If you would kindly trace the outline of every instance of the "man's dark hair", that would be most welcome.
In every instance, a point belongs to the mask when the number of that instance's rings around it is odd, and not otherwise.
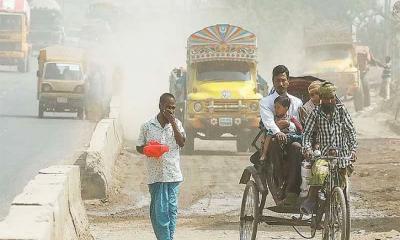
[[[175,96],[173,94],[169,93],[163,93],[160,97],[159,102],[160,104],[164,102],[168,99],[171,98],[175,99]]]
[[[279,65],[275,67],[274,68],[272,74],[272,79],[273,81],[274,77],[278,76],[280,74],[286,73],[287,78],[289,79],[289,71],[287,67],[283,65]]]
[[[291,103],[290,98],[286,95],[280,95],[274,100],[274,104],[279,103],[284,107],[289,108]]]

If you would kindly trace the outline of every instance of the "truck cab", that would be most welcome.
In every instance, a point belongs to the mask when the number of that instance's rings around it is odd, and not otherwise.
[[[321,22],[320,24],[316,24],[305,31],[305,68],[304,75],[311,75],[319,78],[328,80],[336,85],[338,89],[338,96],[344,98],[352,97],[356,111],[362,110],[364,106],[364,97],[362,84],[358,67],[356,50],[353,42],[351,25],[349,26],[344,24],[328,22]]]
[[[52,46],[40,50],[38,59],[39,69],[37,73],[38,83],[37,95],[39,102],[38,117],[42,118],[45,112],[77,112],[77,116],[79,119],[83,119],[84,113],[84,103],[86,87],[86,65],[83,50],[77,48],[73,48],[61,46]]]
[[[28,38],[30,27],[30,9],[26,0],[3,0],[0,9],[0,65],[16,65],[19,72],[29,72],[29,59],[31,48],[30,44],[28,42]]]

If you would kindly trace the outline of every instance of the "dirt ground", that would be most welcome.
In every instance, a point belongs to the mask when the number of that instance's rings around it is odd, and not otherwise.
[[[239,210],[244,186],[238,184],[243,169],[249,165],[249,154],[235,154],[235,142],[196,141],[197,149],[196,155],[182,157],[182,166],[185,180],[181,186],[180,203],[180,209],[176,239],[200,240],[207,239],[238,239],[239,235],[238,226]],[[389,119],[393,119],[392,115],[379,112],[379,103],[374,102],[373,106],[360,113],[353,114],[353,119],[356,125],[359,137],[359,152],[356,167],[356,171],[351,179],[352,183],[352,239],[400,239],[400,184],[399,180],[400,168],[400,136],[392,132],[385,122]],[[86,206],[90,219],[92,232],[96,239],[140,239],[144,240],[155,239],[148,216],[149,195],[146,183],[146,171],[142,157],[136,154],[124,151],[117,162],[117,166],[115,170],[115,182],[114,193],[109,199],[101,201],[87,201]],[[302,239],[289,227],[268,226],[261,224],[258,234],[258,239]]]

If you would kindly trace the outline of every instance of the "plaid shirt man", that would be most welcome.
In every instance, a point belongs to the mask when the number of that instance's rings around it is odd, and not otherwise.
[[[312,148],[312,138],[315,131],[317,137],[316,142],[319,143],[322,155],[327,155],[330,148],[336,148],[338,151],[338,157],[347,157],[351,155],[351,153],[356,151],[357,147],[356,131],[349,113],[346,109],[343,104],[337,104],[330,120],[329,120],[328,116],[322,111],[320,106],[316,107],[306,120],[303,141],[303,148],[304,152]],[[341,167],[345,167],[350,164],[346,160]]]

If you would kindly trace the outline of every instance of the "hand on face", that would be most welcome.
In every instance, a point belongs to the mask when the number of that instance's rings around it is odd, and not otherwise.
[[[159,104],[161,114],[162,114],[166,121],[170,122],[168,123],[173,123],[175,122],[175,118],[174,114],[175,114],[176,103],[174,98],[170,97],[170,98],[163,99],[163,101],[160,101],[160,106]]]
[[[290,124],[289,123],[287,120],[283,119],[281,120],[276,121],[276,124],[281,131],[286,128],[288,128]]]
[[[163,112],[163,114],[166,119],[169,123],[171,123],[175,122],[175,120],[174,111],[170,109],[164,109]]]

